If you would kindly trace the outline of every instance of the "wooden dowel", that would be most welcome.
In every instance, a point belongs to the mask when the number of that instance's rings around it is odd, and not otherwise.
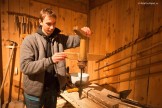
[[[79,57],[79,61],[87,61],[87,52],[86,48],[87,44],[87,39],[86,41],[87,38],[86,33],[80,29],[79,29],[76,27],[73,29],[76,34],[81,37],[80,42],[80,50]]]
[[[79,57],[79,61],[87,61],[87,57],[86,44],[86,39],[81,39],[80,42],[80,50]]]

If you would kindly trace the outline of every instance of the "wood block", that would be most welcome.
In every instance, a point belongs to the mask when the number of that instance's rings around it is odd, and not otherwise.
[[[102,87],[95,84],[92,84],[87,87],[83,89],[83,92],[86,97],[93,100],[94,101],[102,106],[109,107],[109,108],[113,108],[118,105],[118,102],[116,101],[112,101],[112,99],[110,99],[106,96],[109,94],[114,96],[119,97],[119,94],[113,92],[104,88],[102,88]]]
[[[78,92],[74,92],[70,93],[64,92],[65,93],[61,93],[61,96],[67,100],[69,102],[76,108],[103,108],[103,107],[94,102],[87,98],[85,98],[79,99],[79,95]]]

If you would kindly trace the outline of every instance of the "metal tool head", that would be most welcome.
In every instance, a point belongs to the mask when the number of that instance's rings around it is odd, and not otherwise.
[[[5,40],[7,41],[14,45],[18,45],[17,44],[16,42],[9,40]]]
[[[78,61],[78,66],[80,69],[84,69],[86,67],[87,63],[87,61]]]
[[[133,90],[124,90],[119,92],[120,98],[125,99],[126,99],[131,92]]]

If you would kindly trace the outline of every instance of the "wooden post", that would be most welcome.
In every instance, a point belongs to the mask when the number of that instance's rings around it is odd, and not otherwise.
[[[84,69],[87,63],[87,55],[86,51],[87,53],[86,48],[86,36],[85,32],[83,32],[80,28],[79,30],[76,26],[76,28],[74,28],[74,32],[81,37],[80,44],[80,51],[78,65],[81,71],[80,82],[80,83],[79,87],[80,85],[79,90],[79,97],[81,100],[83,88],[82,87],[82,74],[84,71]]]
[[[74,28],[74,32],[81,37],[80,42],[80,50],[79,57],[79,61],[84,62],[88,61],[87,60],[87,52],[86,48],[87,44],[87,39],[85,38],[87,38],[85,33],[80,29],[76,28]]]
[[[86,43],[87,43],[86,39],[82,38],[80,41],[80,50],[79,57],[79,61],[87,61],[87,56]]]
[[[2,48],[1,44],[2,40],[1,42],[1,29],[0,31],[0,67],[2,67],[2,49],[1,46]],[[0,68],[0,88],[1,86],[3,74],[2,76],[2,70],[4,69]],[[1,10],[2,9],[0,8],[0,22],[1,20]],[[1,108],[1,96],[0,98],[0,108]],[[1,27],[1,22],[0,23],[0,29]],[[0,5],[1,8],[1,6],[1,4],[0,2]],[[1,2],[2,2],[3,1],[0,1]]]
[[[1,41],[2,43],[1,36],[1,29],[0,31],[0,67],[2,67],[2,47],[1,44],[2,46]],[[0,68],[0,85],[1,87],[2,79],[2,75],[3,77],[2,72],[2,68]],[[0,22],[1,20],[1,8],[0,9]],[[0,23],[0,29],[1,27],[1,21]],[[0,2],[0,7],[1,7],[1,3]],[[2,1],[1,0],[1,2],[2,2]]]

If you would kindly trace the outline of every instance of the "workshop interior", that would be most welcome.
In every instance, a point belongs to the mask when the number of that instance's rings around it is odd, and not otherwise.
[[[36,32],[39,26],[39,13],[42,8],[51,8],[56,12],[57,18],[56,27],[60,29],[62,34],[69,35],[76,35],[80,36],[80,46],[70,49],[64,50],[67,55],[66,62],[66,72],[67,80],[65,89],[60,94],[57,99],[57,108],[126,108],[162,108],[162,31],[162,0],[1,0],[0,3],[0,48],[0,108],[26,108],[24,100],[23,73],[20,69],[20,49],[23,41],[28,35]],[[87,37],[85,33],[80,29],[85,26],[89,27],[91,30],[91,36]]]

